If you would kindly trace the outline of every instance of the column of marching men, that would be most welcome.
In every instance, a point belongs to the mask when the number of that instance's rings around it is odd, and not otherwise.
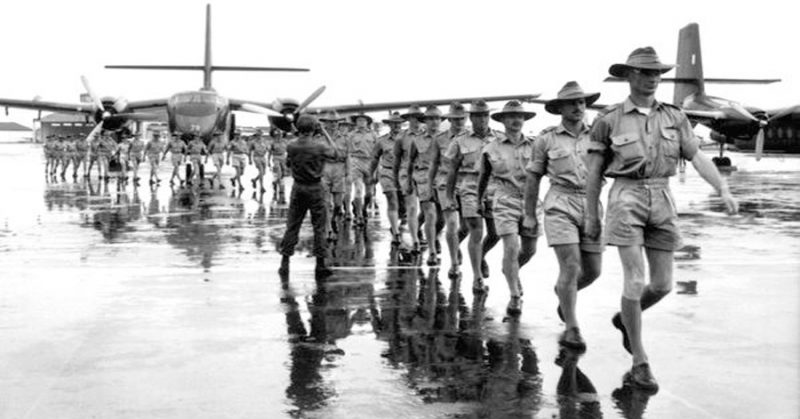
[[[658,390],[642,342],[642,311],[652,307],[671,291],[674,252],[681,246],[675,204],[668,184],[680,159],[690,160],[700,175],[719,192],[729,212],[735,213],[739,207],[710,159],[698,150],[698,142],[685,115],[675,106],[654,100],[660,76],[674,66],[662,64],[652,47],[634,49],[625,63],[611,65],[609,74],[627,80],[631,91],[626,100],[602,111],[591,127],[584,122],[586,108],[599,99],[600,93],[585,92],[577,82],[567,82],[544,109],[562,119],[559,125],[544,129],[536,138],[524,135],[524,123],[537,115],[513,100],[494,113],[484,101],[451,104],[446,114],[433,105],[424,110],[415,105],[382,121],[390,130],[379,137],[372,128],[373,119],[364,113],[345,118],[333,112],[320,116],[300,115],[291,134],[273,128],[267,138],[259,130],[247,138],[237,130],[228,142],[216,137],[207,144],[190,133],[172,137],[166,143],[156,131],[148,143],[124,130],[115,137],[105,133],[92,138],[48,137],[45,147],[47,177],[65,179],[69,165],[73,165],[72,179],[78,179],[81,164],[86,179],[96,163],[100,181],[109,182],[109,163],[113,157],[122,164],[117,184],[139,184],[139,166],[146,156],[150,166],[149,184],[157,188],[159,164],[170,154],[173,169],[169,185],[225,189],[220,173],[226,164],[235,169],[230,185],[242,193],[246,166],[254,165],[258,174],[248,182],[254,190],[264,193],[265,170],[272,169],[273,200],[287,204],[284,178],[291,176],[294,182],[289,195],[287,227],[280,248],[282,257],[279,274],[287,275],[305,213],[311,213],[317,274],[329,275],[328,248],[345,225],[364,230],[377,207],[374,198],[377,184],[386,198],[386,213],[392,245],[431,266],[439,266],[441,251],[449,253],[448,277],[460,278],[463,259],[459,244],[468,237],[467,252],[473,294],[485,297],[490,271],[485,256],[496,244],[502,243],[502,273],[508,289],[507,313],[512,319],[522,313],[523,282],[518,272],[536,253],[538,238],[543,230],[558,259],[559,270],[554,289],[559,302],[557,312],[565,327],[558,343],[577,352],[587,350],[576,315],[577,293],[600,277],[604,245],[617,246],[623,270],[621,309],[610,322],[622,335],[623,347],[631,354],[632,366],[624,380],[646,390]],[[609,195],[605,229],[601,229],[602,210],[598,196],[606,178],[614,180]],[[547,194],[540,200],[540,182],[545,175],[551,180]],[[209,178],[202,173],[210,158],[217,171]],[[490,128],[490,119],[502,125],[502,131]],[[183,179],[180,172],[187,162],[192,166]],[[649,282],[645,273],[645,257],[649,266]]]

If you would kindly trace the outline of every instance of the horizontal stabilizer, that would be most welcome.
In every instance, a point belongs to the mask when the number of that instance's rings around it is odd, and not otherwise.
[[[211,71],[256,71],[279,72],[306,72],[310,69],[302,68],[265,67],[222,66],[212,66]],[[165,65],[108,65],[104,67],[110,69],[125,69],[148,70],[204,70],[204,66],[187,66]]]
[[[722,78],[706,78],[702,80],[706,83],[727,84],[768,84],[782,81],[779,79],[744,79]],[[686,78],[665,78],[661,77],[661,82],[684,83],[699,83],[700,79]],[[608,82],[627,82],[627,79],[616,77],[608,77],[603,81]]]

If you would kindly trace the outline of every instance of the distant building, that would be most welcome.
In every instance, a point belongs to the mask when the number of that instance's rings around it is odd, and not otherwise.
[[[95,125],[94,121],[90,119],[88,122],[85,116],[80,114],[55,113],[43,116],[39,122],[39,129],[36,135],[37,142],[40,142],[49,135],[59,135],[86,136],[91,132]]]
[[[17,142],[28,142],[32,141],[33,135],[32,129],[15,122],[0,122],[0,143]]]

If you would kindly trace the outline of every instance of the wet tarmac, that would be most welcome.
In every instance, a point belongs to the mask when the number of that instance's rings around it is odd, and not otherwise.
[[[728,177],[732,192],[740,201],[742,215],[725,217],[720,201],[692,169],[672,180],[687,249],[676,254],[676,292],[645,314],[645,343],[661,390],[653,396],[622,386],[621,377],[631,364],[609,319],[618,309],[622,273],[615,248],[606,250],[602,277],[579,295],[579,318],[589,349],[583,356],[559,350],[557,340],[563,326],[558,319],[553,288],[558,267],[553,253],[541,239],[538,254],[520,271],[526,294],[520,321],[503,321],[508,292],[499,271],[502,249],[493,249],[488,258],[492,272],[487,298],[474,300],[468,273],[463,281],[449,281],[445,254],[442,272],[391,249],[386,217],[373,217],[366,232],[344,227],[336,244],[334,276],[314,278],[310,224],[304,227],[289,278],[279,278],[277,246],[283,233],[287,208],[247,188],[241,195],[223,191],[138,187],[67,181],[45,182],[40,147],[26,144],[0,144],[0,254],[0,418],[282,418],[492,418],[515,417],[546,418],[711,418],[798,417],[800,326],[800,158],[771,156],[757,163],[749,154],[729,154],[739,169]]]

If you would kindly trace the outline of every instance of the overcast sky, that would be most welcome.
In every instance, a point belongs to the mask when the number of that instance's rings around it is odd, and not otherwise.
[[[214,88],[227,97],[264,101],[286,96],[301,99],[322,84],[328,88],[316,105],[448,97],[532,93],[552,97],[566,80],[577,80],[588,90],[601,91],[603,103],[617,102],[626,96],[627,85],[602,83],[610,64],[624,61],[634,47],[653,45],[664,62],[675,63],[678,29],[691,22],[699,22],[706,77],[782,78],[784,82],[768,86],[706,86],[709,93],[766,108],[800,103],[800,61],[793,45],[800,37],[800,27],[792,2],[769,1],[732,3],[692,1],[653,2],[631,1],[399,1],[225,1],[211,1],[213,62],[218,65],[291,66],[312,68],[310,73],[214,73]],[[79,77],[85,73],[100,95],[123,96],[131,100],[167,97],[179,91],[199,89],[203,81],[201,72],[106,70],[104,64],[201,65],[203,58],[205,1],[3,1],[0,7],[0,38],[3,42],[0,98],[32,99],[36,94],[47,100],[75,102],[83,89]],[[535,131],[558,121],[536,105],[530,105],[540,115],[525,127]],[[11,109],[11,115],[0,120],[15,120],[29,125],[34,113]],[[671,101],[672,87],[666,84],[659,89],[658,99]],[[248,124],[262,123],[259,116],[239,119]]]

